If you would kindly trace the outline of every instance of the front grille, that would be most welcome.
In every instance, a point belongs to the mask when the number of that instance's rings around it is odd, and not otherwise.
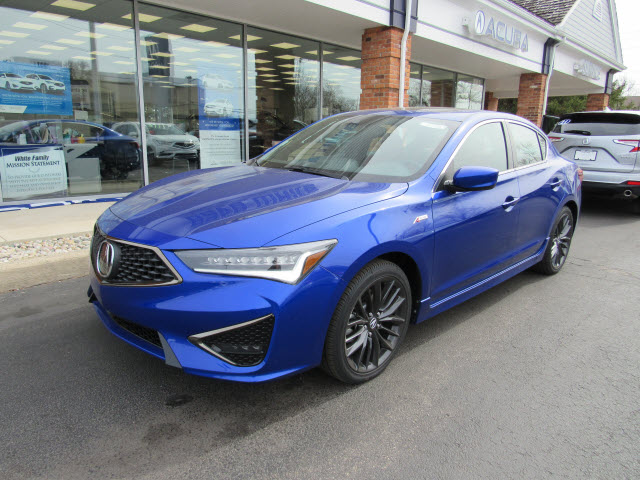
[[[162,349],[162,345],[157,331],[153,329],[131,322],[115,315],[111,315],[114,321],[125,330],[147,342],[152,344]]]
[[[232,364],[239,366],[253,366],[258,364],[265,358],[270,342],[274,325],[274,318],[272,314],[257,321],[249,322],[236,328],[224,329],[219,333],[212,333],[205,336],[201,335],[190,337],[190,340],[216,356]]]
[[[100,278],[103,283],[119,285],[157,285],[174,283],[179,279],[152,248],[125,243],[110,237],[109,241],[119,247],[119,260],[115,272],[108,278]],[[108,237],[95,228],[91,246],[91,259],[94,269],[96,269],[96,258],[100,244]]]
[[[192,148],[196,145],[192,142],[176,142],[175,141],[174,146],[184,148]]]

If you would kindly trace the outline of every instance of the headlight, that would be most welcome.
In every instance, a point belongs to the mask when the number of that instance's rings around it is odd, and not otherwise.
[[[264,278],[291,284],[297,283],[312,270],[331,249],[337,244],[337,239],[282,246],[244,249],[183,250],[174,252],[187,266],[196,272]]]

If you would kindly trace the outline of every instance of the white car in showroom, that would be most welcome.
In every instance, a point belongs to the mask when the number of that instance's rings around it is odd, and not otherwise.
[[[202,86],[206,89],[233,89],[234,85],[231,81],[224,79],[221,75],[217,74],[204,74],[201,78]]]
[[[228,117],[233,113],[233,104],[227,99],[218,99],[206,103],[204,107],[204,112],[206,116],[213,117],[219,117],[223,116]]]
[[[146,122],[146,129],[147,152],[149,164],[156,160],[186,160],[198,163],[200,150],[200,143],[197,137],[190,135],[174,124],[168,123]],[[138,122],[122,122],[113,124],[111,128],[117,132],[135,138],[140,138],[140,130]]]
[[[28,74],[25,78],[32,80],[35,84],[37,89],[42,93],[63,93],[66,88],[64,83],[53,79],[53,78],[47,75],[41,74]]]
[[[0,87],[6,90],[29,90],[33,91],[37,90],[35,82],[20,75],[13,73],[9,73],[5,72],[0,74]]]

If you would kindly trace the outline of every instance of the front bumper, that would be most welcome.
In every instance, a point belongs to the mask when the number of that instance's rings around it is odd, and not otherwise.
[[[190,373],[215,378],[248,382],[264,381],[308,369],[320,364],[328,324],[343,286],[338,278],[321,267],[317,267],[298,286],[262,279],[203,274],[192,272],[169,250],[160,250],[182,278],[182,283],[164,286],[115,286],[101,283],[92,268],[90,296],[97,313],[105,325],[112,333],[136,347]],[[195,337],[204,333],[237,326],[270,316],[273,320],[271,338],[263,360],[256,365],[248,366],[235,365],[197,345]],[[159,344],[144,339],[145,335],[134,333],[137,326],[159,333]]]

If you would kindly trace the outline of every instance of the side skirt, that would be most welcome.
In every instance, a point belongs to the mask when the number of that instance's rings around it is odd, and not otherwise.
[[[421,303],[420,309],[416,323],[419,323],[461,303],[499,284],[529,268],[539,262],[546,249],[549,238],[547,238],[540,250],[536,254],[513,265],[475,284],[470,286],[434,303],[430,303],[430,298],[424,299]]]

